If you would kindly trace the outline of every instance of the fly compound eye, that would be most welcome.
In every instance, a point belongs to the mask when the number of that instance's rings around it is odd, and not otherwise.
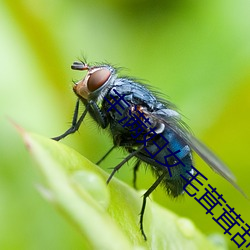
[[[103,68],[104,69],[100,69],[90,74],[87,84],[88,89],[91,93],[92,92],[96,90],[102,86],[108,79],[109,78],[111,73],[110,70]]]

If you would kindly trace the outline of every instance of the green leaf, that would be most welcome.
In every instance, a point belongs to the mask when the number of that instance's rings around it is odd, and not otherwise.
[[[179,217],[175,214],[161,207],[150,199],[148,199],[144,220],[144,227],[148,240],[145,242],[139,229],[139,214],[141,207],[142,201],[141,197],[143,193],[135,190],[118,180],[114,176],[109,185],[106,185],[108,174],[85,158],[74,150],[58,142],[33,134],[24,131],[19,128],[25,143],[30,153],[38,164],[39,169],[43,175],[45,180],[46,186],[39,186],[39,190],[48,201],[54,204],[57,209],[81,232],[85,244],[82,249],[106,249],[110,250],[149,249],[186,249],[225,249],[225,245],[215,245],[202,234],[189,219]]]

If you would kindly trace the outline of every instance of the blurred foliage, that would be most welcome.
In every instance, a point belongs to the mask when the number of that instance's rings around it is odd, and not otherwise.
[[[195,134],[201,139],[228,164],[237,177],[239,184],[250,197],[249,179],[249,160],[246,154],[249,150],[250,133],[249,129],[250,89],[250,2],[243,0],[235,1],[231,0],[199,2],[195,1],[159,1],[155,3],[145,0],[131,1],[50,1],[46,0],[30,1],[0,1],[0,63],[1,67],[0,84],[0,139],[0,204],[0,249],[66,249],[79,248],[82,244],[81,236],[57,214],[55,210],[42,199],[34,188],[34,183],[39,182],[39,176],[33,168],[21,141],[8,121],[7,117],[11,117],[25,128],[50,137],[60,134],[67,129],[72,116],[75,99],[71,89],[71,80],[82,78],[81,72],[70,71],[71,62],[85,54],[89,62],[105,60],[113,64],[126,67],[124,74],[144,79],[170,98],[179,108]],[[111,145],[111,140],[104,132],[98,131],[90,119],[86,119],[79,132],[63,141],[94,162],[100,158]],[[223,231],[195,200],[186,197],[175,200],[169,199],[160,187],[154,194],[154,200],[183,216],[191,218],[204,233],[223,232]],[[201,160],[196,159],[196,165],[208,178],[210,183],[222,193],[229,204],[234,207],[246,222],[250,223],[250,203],[220,177],[212,172]],[[117,149],[101,166],[106,170],[118,163],[124,154]],[[146,189],[153,181],[150,171],[139,171],[139,187]],[[117,177],[131,184],[132,174],[132,164],[120,170]]]
[[[149,200],[147,203],[147,209],[144,215],[143,223],[145,232],[147,236],[147,241],[144,240],[141,233],[137,222],[138,216],[141,206],[141,198],[142,192],[137,191],[113,177],[111,182],[107,187],[106,182],[109,175],[101,169],[72,149],[62,144],[43,137],[28,133],[19,127],[17,127],[22,136],[27,148],[37,163],[38,167],[44,178],[43,184],[37,187],[45,199],[56,207],[78,230],[81,234],[83,239],[83,243],[79,248],[84,249],[132,250],[155,249],[173,249],[200,250],[205,244],[207,250],[223,250],[227,249],[225,242],[220,235],[216,235],[217,239],[222,239],[222,242],[214,244],[197,230],[193,223],[186,218],[179,217]]]

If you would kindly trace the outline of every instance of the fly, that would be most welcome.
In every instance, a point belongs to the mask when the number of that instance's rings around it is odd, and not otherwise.
[[[143,201],[140,216],[140,229],[145,240],[146,240],[146,235],[143,228],[143,219],[147,198],[159,184],[163,185],[170,196],[176,197],[184,193],[183,190],[187,181],[191,179],[192,173],[200,172],[193,167],[192,151],[196,152],[212,169],[223,177],[228,181],[237,189],[244,194],[236,183],[235,177],[225,164],[221,161],[203,144],[192,135],[182,121],[180,115],[176,110],[174,104],[160,98],[144,84],[127,77],[119,77],[115,68],[107,64],[91,66],[84,62],[74,62],[71,67],[74,70],[80,70],[87,71],[87,75],[73,86],[73,90],[78,98],[76,104],[71,127],[63,134],[52,139],[58,141],[78,130],[88,112],[98,125],[103,129],[108,129],[113,139],[113,146],[98,163],[98,164],[108,156],[115,147],[122,147],[126,149],[128,154],[122,162],[115,167],[107,181],[108,184],[115,173],[128,161],[134,157],[137,159],[134,168],[134,177],[133,182],[135,187],[136,177],[136,172],[142,163],[148,164],[157,178],[156,180],[143,196]],[[84,112],[79,116],[79,108],[80,102],[84,104],[85,108]]]

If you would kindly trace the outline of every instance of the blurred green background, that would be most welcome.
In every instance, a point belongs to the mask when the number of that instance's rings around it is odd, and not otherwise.
[[[167,96],[177,105],[193,132],[224,160],[235,174],[241,187],[250,197],[249,176],[249,148],[250,133],[249,129],[250,89],[250,1],[241,0],[203,1],[159,1],[133,0],[79,1],[39,0],[35,1],[0,1],[0,8],[0,175],[0,249],[81,249],[82,237],[57,211],[40,196],[35,187],[40,178],[18,134],[8,120],[8,116],[26,129],[50,137],[59,135],[69,127],[76,99],[72,91],[72,81],[82,78],[82,73],[70,70],[71,63],[82,55],[86,56],[89,62],[107,61],[113,64],[127,68],[124,74],[144,79]],[[112,142],[105,132],[98,130],[89,117],[81,127],[79,132],[62,141],[95,162],[110,148]],[[191,218],[202,231],[207,234],[223,231],[194,199],[187,196],[174,200],[166,196],[163,189],[159,188],[152,196],[156,201],[183,216]],[[213,172],[200,160],[196,158],[196,165],[209,180],[210,184],[218,189],[224,196],[228,203],[240,213],[246,222],[250,223],[250,203],[229,184]],[[149,170],[142,168],[139,173],[138,187],[146,189],[154,180]],[[101,166],[106,169],[115,166],[124,156],[122,151],[117,150]],[[117,177],[130,184],[132,183],[132,164],[130,163],[118,172]]]

